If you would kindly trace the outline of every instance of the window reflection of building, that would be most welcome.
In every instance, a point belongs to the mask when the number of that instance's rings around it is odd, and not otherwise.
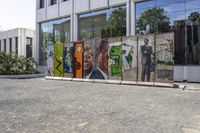
[[[62,18],[64,19],[60,19],[47,22],[43,23],[40,24],[40,35],[39,58],[39,64],[42,65],[46,65],[46,55],[47,45],[53,43],[54,45],[56,41],[58,41],[64,43],[70,42],[70,18]]]
[[[136,34],[140,34],[157,33],[163,32],[174,31],[175,35],[175,64],[178,65],[182,65],[186,64],[193,65],[200,65],[200,52],[200,14],[200,4],[199,0],[148,0],[150,1],[140,2],[136,3]],[[152,17],[153,16],[157,16],[152,14],[148,17],[151,17],[156,20],[155,24],[157,25],[155,27],[151,27],[152,25],[144,20],[140,22],[141,16],[143,16],[149,12],[154,8],[159,9],[164,9],[165,13],[163,13],[163,16],[167,16],[169,19],[169,26],[167,30],[162,30],[165,25],[164,22],[160,21],[161,18]],[[144,25],[149,28],[142,28],[140,23],[144,21]],[[156,31],[154,32],[150,32],[148,31],[152,28],[157,28],[149,31]],[[194,15],[194,12],[196,12],[196,15]],[[190,19],[193,17],[195,19]]]
[[[102,10],[88,13],[79,15],[79,21],[78,19],[79,27],[78,26],[79,31],[78,32],[79,40],[85,40],[95,38],[103,38],[117,36],[125,36],[126,34],[126,6],[121,6],[119,7],[118,7]],[[115,21],[116,25],[113,24],[113,21]],[[119,32],[116,32],[117,31]]]
[[[101,14],[100,14],[93,16],[80,17],[79,22],[80,20],[79,25],[79,39],[82,40],[94,38],[101,38],[102,34],[101,36],[101,31],[105,29],[106,29],[107,14],[105,13]]]

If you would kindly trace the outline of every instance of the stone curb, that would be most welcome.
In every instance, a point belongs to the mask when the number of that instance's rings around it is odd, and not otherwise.
[[[154,82],[156,83],[152,82],[144,82],[128,81],[112,80],[108,80],[94,79],[96,80],[88,79],[84,79],[72,78],[56,77],[52,77],[46,76],[45,79],[48,80],[53,80],[68,81],[83,82],[99,83],[110,84],[124,85],[128,85],[143,86],[158,87],[174,88],[182,90],[185,90],[183,89],[187,86],[183,85],[179,85],[174,83],[162,83]]]
[[[45,74],[28,74],[24,75],[0,75],[0,79],[26,79],[35,78],[44,77],[47,75]]]

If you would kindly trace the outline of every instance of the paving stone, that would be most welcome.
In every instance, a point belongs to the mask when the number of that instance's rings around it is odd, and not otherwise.
[[[83,133],[163,133],[195,133],[199,131],[200,123],[200,91],[180,90],[170,88],[141,86],[106,84],[83,82],[62,81],[54,80],[46,80],[42,78],[37,79],[0,79],[0,133],[12,132],[17,133],[26,132],[30,133],[41,132],[53,132],[51,133],[63,132],[72,133],[70,132]]]

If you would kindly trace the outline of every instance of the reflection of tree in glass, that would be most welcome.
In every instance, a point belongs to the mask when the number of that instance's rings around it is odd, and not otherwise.
[[[190,21],[191,28],[191,32],[188,32],[188,37],[191,37],[190,44],[191,42],[191,46],[189,48],[189,51],[191,51],[193,52],[189,54],[189,58],[188,61],[192,61],[191,57],[192,59],[193,57],[194,64],[200,64],[200,53],[199,55],[200,51],[200,14],[197,12],[192,12],[188,17],[189,23]],[[192,50],[190,50],[190,48],[191,47]],[[197,36],[197,37],[194,36],[198,35]],[[196,29],[198,30],[195,30]]]
[[[181,29],[185,27],[185,20],[178,20],[176,21],[177,23],[176,22],[177,27]]]
[[[83,40],[90,39],[90,36],[88,32],[82,32],[81,35],[81,37]]]
[[[108,29],[106,32],[104,31],[107,35],[108,38],[109,34],[108,36],[109,33],[111,37],[122,36],[126,34],[126,9],[124,8],[117,8],[119,9],[115,9],[110,16],[107,23],[109,31]]]
[[[169,31],[170,27],[170,23],[169,18],[166,14],[167,13],[164,9],[160,8],[151,8],[153,9],[149,9],[145,11],[137,21],[137,27],[139,27],[139,31],[142,32],[144,33],[142,34],[149,33],[161,32],[165,32]]]

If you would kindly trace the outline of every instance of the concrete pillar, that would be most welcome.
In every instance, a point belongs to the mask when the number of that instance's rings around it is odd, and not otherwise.
[[[73,41],[77,41],[78,39],[78,15],[76,14],[72,15],[74,16],[73,21],[73,25],[74,23],[73,28]]]
[[[22,38],[23,34],[22,29],[19,29],[18,33],[19,31],[18,36],[19,34],[18,39],[18,55],[21,56],[24,54],[22,53],[23,43]]]
[[[130,18],[131,12],[131,8],[130,10],[131,6],[130,8],[131,4],[130,6],[131,2],[131,0],[129,0],[126,4],[126,36],[130,36],[131,22],[131,16]]]
[[[34,53],[33,51],[34,54],[33,55],[35,59],[37,64],[39,64],[39,49],[40,39],[39,41],[40,35],[40,28],[39,23],[36,23],[36,32],[35,41],[36,41],[34,46],[33,47]]]
[[[9,53],[10,51],[10,47],[9,38],[7,38],[6,41],[6,53]]]
[[[16,50],[15,38],[13,36],[12,41],[12,52],[15,53],[16,53],[15,49]]]
[[[136,17],[135,6],[135,2],[134,2],[131,0],[130,5],[131,3],[131,15],[130,16],[131,20],[130,23],[131,21],[131,26],[130,31],[131,29],[131,35],[135,35],[135,30],[136,26],[135,28],[136,22]]]

